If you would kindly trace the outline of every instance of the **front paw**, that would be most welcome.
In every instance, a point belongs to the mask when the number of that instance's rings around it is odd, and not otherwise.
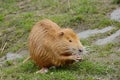
[[[74,60],[74,61],[78,62],[82,60],[81,56],[77,54],[75,54],[74,56],[73,54]]]

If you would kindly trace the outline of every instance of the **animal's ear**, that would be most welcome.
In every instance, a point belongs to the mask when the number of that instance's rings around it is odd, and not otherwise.
[[[59,32],[59,34],[58,32],[59,36],[63,36],[64,34],[64,32]]]

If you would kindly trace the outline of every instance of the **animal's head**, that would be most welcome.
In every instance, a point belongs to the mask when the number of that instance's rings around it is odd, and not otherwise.
[[[83,46],[80,41],[80,40],[76,34],[72,29],[61,29],[57,34],[59,38],[62,48],[64,48],[66,52],[74,54],[78,53],[76,54],[78,54],[82,52],[83,50]]]

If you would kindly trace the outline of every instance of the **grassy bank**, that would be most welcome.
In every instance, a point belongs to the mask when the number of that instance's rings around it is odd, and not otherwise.
[[[24,1],[14,0],[2,0],[0,3],[0,43],[2,48],[7,41],[7,44],[4,51],[0,55],[1,56],[10,51],[16,51],[21,48],[26,47],[27,38],[30,30],[33,25],[34,24],[38,21],[42,19],[47,18],[52,20],[59,24],[62,27],[70,27],[74,29],[74,30],[81,31],[85,29],[98,28],[107,27],[105,26],[116,24],[114,25],[118,25],[119,28],[120,26],[120,24],[116,22],[109,20],[109,18],[105,15],[110,12],[115,8],[118,6],[111,4],[111,1],[107,0],[106,1],[102,0],[101,1],[97,0],[77,0],[68,2],[67,0],[59,1],[60,0],[55,1],[49,0],[33,0],[35,1],[28,0]]]
[[[101,47],[102,46],[97,46],[92,44],[96,39],[103,38],[111,34],[117,30],[120,29],[120,23],[112,20],[110,20],[109,15],[113,9],[117,8],[119,6],[115,4],[114,5],[112,0],[1,0],[0,3],[0,47],[2,51],[4,45],[6,44],[6,45],[0,56],[1,57],[7,53],[8,52],[15,52],[22,49],[27,49],[27,40],[31,27],[38,21],[42,19],[47,18],[52,20],[62,27],[69,27],[73,29],[77,32],[78,32],[89,29],[102,28],[113,25],[117,28],[113,30],[104,34],[100,34],[90,37],[87,39],[82,39],[81,42],[86,46],[90,46],[90,54],[86,56],[83,62],[73,64],[73,65],[65,67],[61,67],[56,69],[50,69],[50,70],[47,74],[41,75],[43,74],[35,74],[35,70],[36,71],[40,69],[31,61],[26,62],[28,63],[22,64],[23,59],[19,59],[15,61],[15,63],[11,61],[6,62],[6,64],[2,67],[0,67],[0,79],[3,80],[105,80],[114,79],[119,80],[120,78],[119,73],[120,75],[120,64],[119,60],[116,59],[120,57],[120,53],[115,50],[118,49],[120,45],[117,43],[111,43]],[[114,60],[107,58],[112,54],[118,55],[117,56]],[[108,61],[106,60],[103,59],[108,59]]]

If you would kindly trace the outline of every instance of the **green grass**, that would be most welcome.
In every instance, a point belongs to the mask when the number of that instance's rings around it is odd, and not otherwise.
[[[69,4],[67,0],[1,0],[0,3],[0,48],[2,49],[6,42],[7,44],[1,54],[0,52],[0,57],[4,56],[7,52],[15,52],[21,49],[27,48],[28,46],[27,42],[29,33],[33,25],[38,21],[47,18],[52,20],[62,27],[69,27],[73,29],[78,31],[82,31],[86,29],[89,29],[102,28],[113,25],[117,27],[116,28],[104,34],[100,34],[94,35],[86,39],[81,39],[81,41],[84,45],[89,47],[89,53],[86,57],[85,55],[84,61],[77,63],[72,64],[74,65],[61,67],[54,69],[50,69],[48,73],[46,74],[35,74],[36,71],[40,69],[40,68],[31,61],[29,61],[24,64],[22,64],[23,59],[18,59],[15,61],[8,61],[2,66],[4,67],[0,67],[0,79],[3,80],[96,80],[98,79],[103,80],[108,80],[112,77],[116,80],[120,78],[119,74],[120,74],[119,70],[120,72],[119,64],[120,66],[119,60],[112,61],[111,59],[108,63],[106,63],[101,60],[97,61],[97,59],[101,58],[106,59],[107,57],[108,59],[111,54],[116,54],[119,58],[120,56],[120,52],[117,51],[120,45],[117,43],[111,43],[104,46],[99,46],[92,44],[95,41],[100,38],[104,38],[112,34],[119,29],[120,29],[120,23],[109,19],[108,14],[109,13],[114,9],[118,7],[118,5],[114,4],[112,4],[113,0],[70,0]],[[69,5],[70,2],[70,6]]]
[[[50,69],[48,73],[46,74],[38,74],[34,73],[38,70],[40,69],[33,63],[34,62],[29,61],[27,63],[23,64],[19,63],[21,64],[13,65],[15,64],[9,65],[8,65],[3,69],[1,71],[3,75],[1,75],[2,78],[6,80],[6,79],[10,79],[10,78],[12,79],[27,80],[39,79],[44,80],[51,80],[55,79],[59,80],[63,79],[64,80],[75,80],[79,78],[79,76],[81,80],[83,78],[80,76],[84,76],[86,79],[87,80],[89,79],[87,78],[92,78],[94,79],[93,75],[94,76],[99,75],[103,75],[103,76],[109,73],[110,75],[112,71],[114,71],[113,69],[106,66],[103,66],[97,63],[94,63],[89,61],[85,61],[78,63],[76,63],[70,66],[55,68],[57,69]],[[6,78],[5,75],[8,75]],[[19,61],[21,62],[21,60]]]
[[[120,4],[120,0],[113,0],[113,3],[118,4]]]

